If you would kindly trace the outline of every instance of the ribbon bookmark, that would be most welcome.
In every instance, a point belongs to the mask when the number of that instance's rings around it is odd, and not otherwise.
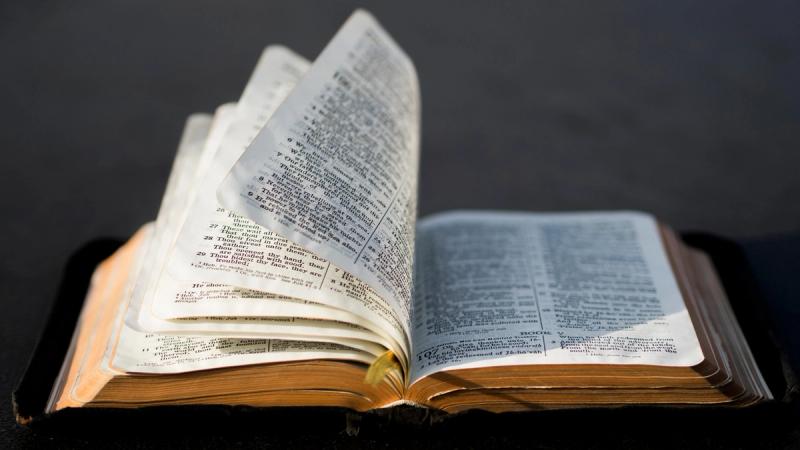
[[[364,382],[371,385],[378,385],[392,369],[399,369],[399,363],[392,351],[387,351],[378,357],[369,367],[365,377]]]

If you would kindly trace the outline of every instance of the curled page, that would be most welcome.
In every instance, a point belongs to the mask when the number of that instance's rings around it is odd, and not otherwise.
[[[286,323],[284,336],[280,336],[279,328],[273,324],[270,328],[279,331],[269,338],[223,335],[206,332],[193,336],[157,334],[139,331],[127,326],[120,313],[116,320],[116,329],[108,343],[103,358],[103,370],[110,373],[176,373],[240,365],[318,359],[341,359],[369,363],[383,352],[382,348],[361,339],[344,337],[316,341],[305,333],[321,328],[319,323],[310,324]],[[133,293],[135,277],[130,275],[140,272],[145,262],[146,244],[135,246],[134,241],[152,239],[153,226],[146,226],[110,260],[110,289],[105,294],[104,303],[125,309]],[[291,329],[298,326],[307,330],[300,330],[298,335]],[[123,295],[123,300],[120,304],[113,297]],[[355,326],[350,326],[352,330],[357,331]]]
[[[138,274],[132,293],[132,298],[125,313],[125,322],[135,329],[140,329],[139,317],[150,309],[145,307],[146,299],[151,301],[157,281],[168,251],[174,239],[188,203],[188,196],[192,189],[196,175],[210,159],[207,155],[212,152],[213,147],[221,137],[221,129],[227,127],[230,115],[234,112],[232,105],[225,105],[218,108],[213,118],[203,115],[197,115],[190,117],[186,124],[169,177],[166,190],[154,225],[153,236],[148,241],[144,260],[148,262]]]
[[[283,47],[271,46],[265,50],[240,100],[233,111],[226,109],[225,120],[216,120],[202,158],[213,155],[207,164],[201,165],[189,192],[180,197],[192,199],[181,203],[183,219],[172,221],[158,239],[157,264],[147,266],[141,279],[152,280],[148,289],[134,296],[135,321],[130,324],[147,331],[169,333],[198,331],[208,324],[208,331],[236,334],[268,333],[279,324],[273,321],[250,319],[244,321],[241,317],[283,317],[336,320],[362,326],[374,331],[376,341],[405,355],[405,335],[400,321],[389,304],[364,283],[324,259],[292,243],[246,218],[218,206],[215,193],[217,187],[253,138],[306,70],[308,63],[300,56]],[[193,323],[171,319],[225,315],[224,321],[197,320]]]
[[[440,214],[420,221],[412,350],[412,377],[413,381],[440,370],[522,364],[633,364],[694,366],[704,358],[688,312],[663,246],[656,222],[648,215],[634,212],[537,214],[517,213],[461,212]]]
[[[211,337],[193,337],[149,334],[136,332],[126,327],[122,332],[123,338],[118,342],[112,368],[127,373],[177,373],[241,365],[321,359],[340,359],[369,363],[376,357],[337,343],[312,342],[271,339],[246,339]]]
[[[365,282],[390,303],[408,331],[411,294],[419,144],[420,99],[416,72],[410,60],[393,40],[367,12],[357,10],[341,29],[249,146],[218,189],[218,199],[224,207],[244,216],[311,252],[324,258]]]

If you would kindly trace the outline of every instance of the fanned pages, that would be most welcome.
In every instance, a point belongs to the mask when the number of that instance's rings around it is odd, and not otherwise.
[[[415,70],[409,58],[367,13],[358,10],[344,25],[234,166],[218,192],[221,204],[321,256],[368,283],[383,299],[387,300],[408,330],[410,310],[419,145],[419,91]]]
[[[338,327],[342,332],[353,333],[343,322],[371,330],[374,340],[402,355],[405,336],[396,317],[384,302],[362,283],[326,261],[246,219],[222,208],[216,202],[214,190],[260,127],[269,117],[307,67],[305,60],[282,47],[271,47],[264,54],[235,111],[235,116],[221,126],[228,127],[220,136],[212,162],[206,172],[200,175],[193,201],[188,208],[153,295],[144,297],[152,300],[150,315],[145,308],[138,322],[150,331],[175,332],[180,328],[192,333],[204,327],[220,333],[263,334],[275,327],[263,321],[235,319],[235,317],[273,317],[336,321],[317,328],[317,334]],[[197,320],[165,323],[163,319],[194,318],[205,318],[198,325]],[[207,318],[220,316],[229,318],[211,322]]]

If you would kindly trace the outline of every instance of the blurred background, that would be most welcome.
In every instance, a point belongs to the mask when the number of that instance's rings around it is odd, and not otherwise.
[[[415,61],[421,79],[423,107],[420,214],[458,208],[535,210],[642,209],[681,230],[700,230],[741,239],[800,233],[800,3],[793,1],[753,1],[457,2],[415,1],[362,3],[343,1],[101,1],[2,1],[0,15],[0,212],[2,326],[0,330],[0,376],[5,389],[0,398],[2,430],[13,429],[8,391],[21,374],[43,322],[68,255],[89,240],[104,236],[125,238],[155,216],[184,122],[191,112],[212,112],[219,104],[237,99],[264,46],[280,42],[313,60],[356,6],[369,8]]]

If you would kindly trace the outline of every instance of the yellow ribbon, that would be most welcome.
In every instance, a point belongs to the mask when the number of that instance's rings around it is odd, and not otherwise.
[[[399,363],[392,351],[387,351],[378,357],[369,367],[365,377],[364,382],[371,385],[378,385],[392,369],[399,369]]]

